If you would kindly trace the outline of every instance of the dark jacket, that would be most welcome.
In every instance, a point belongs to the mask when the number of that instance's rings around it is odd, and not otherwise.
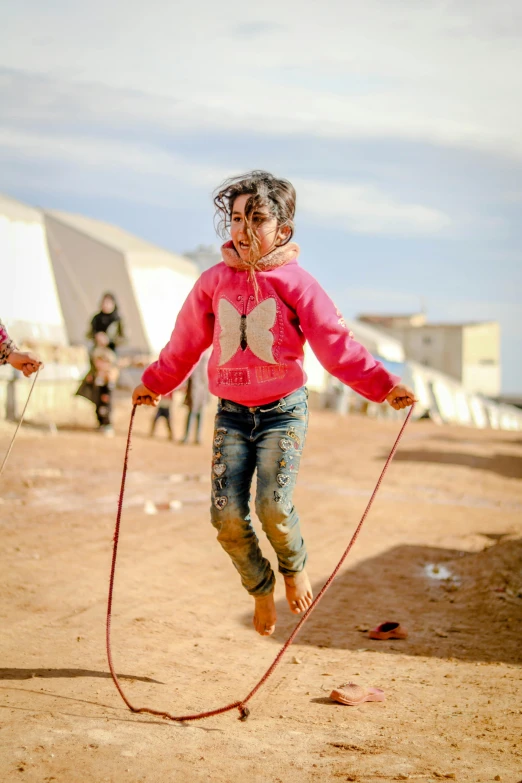
[[[111,313],[106,313],[100,312],[93,316],[87,336],[90,339],[94,339],[94,335],[99,332],[106,332],[109,338],[109,348],[114,351],[120,345],[125,341],[124,325],[117,308]]]

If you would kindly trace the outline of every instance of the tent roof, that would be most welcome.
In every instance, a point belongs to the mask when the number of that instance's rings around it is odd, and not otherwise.
[[[79,215],[56,210],[44,210],[44,214],[57,221],[89,237],[130,257],[129,259],[133,265],[140,266],[140,257],[146,258],[147,266],[154,260],[163,265],[182,273],[195,277],[199,275],[196,265],[188,259],[159,247],[132,234],[117,226],[95,219]]]
[[[37,223],[42,224],[42,216],[40,211],[6,195],[0,193],[0,215],[4,215],[11,220],[17,221]]]

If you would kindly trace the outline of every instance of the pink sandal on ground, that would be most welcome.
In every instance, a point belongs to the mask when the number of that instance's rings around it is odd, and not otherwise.
[[[386,622],[381,624],[369,632],[368,638],[375,640],[405,639],[409,636],[407,630],[398,623],[394,622]]]
[[[366,688],[353,683],[349,683],[339,687],[331,692],[330,697],[332,700],[348,706],[356,706],[363,703],[372,701],[381,702],[385,700],[385,695],[383,690],[373,687]]]

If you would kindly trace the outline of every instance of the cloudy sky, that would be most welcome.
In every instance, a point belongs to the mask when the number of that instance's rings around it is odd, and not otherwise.
[[[322,282],[348,317],[363,311],[405,312],[426,307],[430,320],[500,320],[503,334],[503,390],[522,393],[522,3],[518,0],[327,0],[267,0],[256,4],[238,0],[192,0],[185,4],[161,0],[90,0],[89,4],[72,0],[20,0],[4,10],[0,35],[0,191],[32,204],[75,211],[116,223],[152,241],[180,252],[215,241],[210,193],[223,177],[262,167],[294,181],[298,191],[297,240],[302,247],[301,263]]]

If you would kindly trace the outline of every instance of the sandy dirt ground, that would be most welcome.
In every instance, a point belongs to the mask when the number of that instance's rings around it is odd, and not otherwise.
[[[522,439],[520,434],[434,426],[428,422],[411,423],[363,531],[334,584],[268,683],[252,700],[249,720],[240,722],[236,711],[196,723],[178,724],[128,711],[111,682],[105,652],[105,616],[113,531],[128,409],[119,407],[114,440],[83,429],[61,429],[56,436],[31,426],[23,428],[0,484],[1,565],[0,578],[0,779],[7,781],[155,782],[184,781],[303,783],[310,781],[457,781],[473,783],[522,781]],[[209,522],[209,465],[213,421],[207,416],[204,447],[173,445],[158,434],[154,441],[147,437],[151,411],[138,411],[116,578],[112,632],[113,658],[125,692],[136,706],[150,706],[180,715],[217,707],[247,696],[295,624],[279,584],[276,596],[279,619],[275,636],[263,639],[251,629],[252,601],[243,589]],[[296,497],[309,550],[309,574],[317,592],[347,545],[398,430],[398,424],[313,411]],[[350,707],[331,702],[330,690],[349,681],[385,689],[386,702]],[[401,622],[410,631],[407,641],[370,641],[367,630],[386,620]],[[145,504],[175,502],[178,508],[149,515]],[[13,429],[6,423],[0,424],[2,456]]]

